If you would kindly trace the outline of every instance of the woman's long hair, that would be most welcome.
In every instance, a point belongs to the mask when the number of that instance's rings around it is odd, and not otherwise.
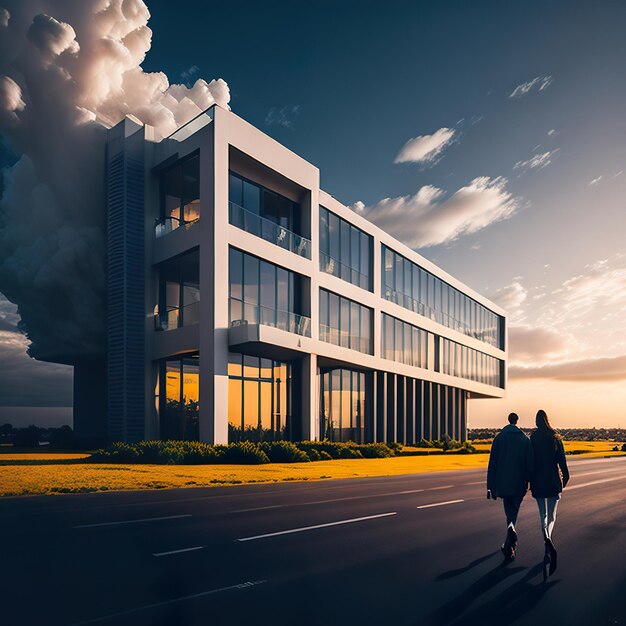
[[[536,422],[537,430],[542,433],[549,434],[555,438],[559,438],[557,431],[552,427],[550,423],[547,415],[544,410],[539,410],[536,415]]]

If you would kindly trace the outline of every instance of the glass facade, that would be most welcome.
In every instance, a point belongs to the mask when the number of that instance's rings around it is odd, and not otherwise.
[[[310,317],[304,314],[301,298],[303,288],[302,283],[305,279],[300,275],[231,247],[229,253],[229,320],[231,325],[246,323],[267,325],[305,336],[310,336]]]
[[[347,369],[334,369],[321,373],[321,403],[320,438],[332,441],[353,441],[362,444],[365,440],[365,373]]]
[[[180,162],[160,175],[161,218],[156,225],[156,235],[160,236],[177,228],[198,221],[200,214],[199,153]]]
[[[336,345],[359,351],[368,354],[373,354],[372,333],[373,312],[370,308],[326,290],[320,289],[319,297],[320,317],[319,328],[320,340]]]
[[[381,323],[382,356],[387,359],[426,369],[434,369],[435,341],[435,335],[391,316],[383,313]]]
[[[248,440],[253,441],[269,441],[293,438],[292,427],[292,366],[288,363],[246,355],[230,353],[229,357],[228,370],[228,406],[229,442]]]
[[[367,234],[323,207],[320,206],[320,221],[319,226],[320,248],[320,269],[325,272],[331,274],[360,287],[372,291],[371,275],[373,239]]]
[[[169,358],[160,362],[159,381],[157,390],[160,436],[162,440],[199,440],[198,420],[199,414],[199,365],[198,354],[180,357]]]
[[[427,317],[439,323],[499,348],[504,349],[503,318],[417,265],[383,245],[382,252],[382,296],[386,299]]]
[[[440,369],[442,373],[467,379],[497,387],[503,387],[502,370],[503,361],[445,338],[441,338],[441,364]]]
[[[234,172],[229,172],[229,219],[230,223],[246,231],[307,258],[311,256],[310,241],[301,235],[301,208],[299,204],[285,197],[242,177]]]
[[[155,319],[155,330],[168,330],[198,323],[199,319],[200,296],[199,279],[199,253],[197,249],[193,251],[158,265],[158,304]]]

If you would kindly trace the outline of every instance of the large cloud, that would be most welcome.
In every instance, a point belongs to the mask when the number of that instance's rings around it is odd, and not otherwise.
[[[540,363],[563,353],[572,347],[574,339],[553,329],[526,325],[511,325],[509,329],[509,357],[512,362],[522,362]]]
[[[506,179],[500,178],[478,177],[446,199],[442,190],[430,185],[422,187],[416,194],[391,198],[386,198],[371,206],[367,206],[360,202],[355,203],[352,208],[389,233],[413,248],[427,247],[454,240],[463,235],[474,233],[493,223],[511,217],[520,206],[520,201],[506,190]]]
[[[595,382],[599,383],[626,380],[626,356],[620,356],[578,360],[533,367],[511,366],[508,371],[510,379],[548,379],[564,381],[589,382]]]
[[[151,44],[148,9],[142,0],[5,0],[0,16],[0,132],[22,158],[4,173],[4,193],[0,203],[0,290],[17,306],[30,343],[31,356],[70,363],[102,352],[104,344],[104,130],[130,113],[156,128],[157,136],[164,136],[216,102],[227,107],[230,95],[226,82],[197,80],[193,86],[171,85],[164,73],[145,73],[140,66]]]
[[[454,129],[442,127],[430,135],[419,136],[408,140],[399,152],[394,161],[395,164],[408,162],[423,163],[430,163],[436,160],[440,155],[444,149],[452,140],[455,134]]]

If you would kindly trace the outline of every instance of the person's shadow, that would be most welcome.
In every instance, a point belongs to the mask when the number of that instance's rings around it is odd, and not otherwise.
[[[534,585],[531,581],[542,573],[541,563],[528,570],[521,580],[507,587],[494,598],[475,608],[471,608],[482,596],[511,576],[528,568],[524,567],[512,567],[506,562],[501,562],[467,588],[462,593],[417,622],[413,626],[441,626],[445,625],[468,626],[491,624],[506,626],[514,622],[537,605],[548,590],[559,582],[559,580],[546,583],[542,580]],[[494,552],[473,561],[464,567],[446,572],[438,576],[436,581],[443,581],[465,573],[494,556]]]

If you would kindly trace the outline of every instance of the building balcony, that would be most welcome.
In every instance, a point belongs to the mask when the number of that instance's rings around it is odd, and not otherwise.
[[[199,217],[192,220],[180,220],[179,218],[170,216],[168,217],[155,220],[155,237],[158,238],[162,237],[181,228],[188,229],[198,221]]]
[[[320,251],[320,267],[321,271],[325,272],[366,290],[370,290],[370,280],[368,276],[328,255]]]
[[[341,331],[339,329],[320,324],[319,331],[319,340],[338,346],[358,351],[365,354],[373,354],[371,339]]]
[[[165,331],[192,325],[199,323],[200,303],[201,302],[197,301],[181,307],[173,307],[169,308],[164,311],[158,311],[154,316],[154,326],[156,331]]]
[[[311,318],[292,312],[275,309],[263,306],[246,303],[236,298],[229,298],[229,316],[231,327],[235,327],[248,324],[268,326],[291,333],[307,337],[311,337]]]
[[[308,259],[311,259],[311,241],[268,219],[254,213],[232,202],[229,202],[229,223],[243,230],[259,237],[291,252]]]

